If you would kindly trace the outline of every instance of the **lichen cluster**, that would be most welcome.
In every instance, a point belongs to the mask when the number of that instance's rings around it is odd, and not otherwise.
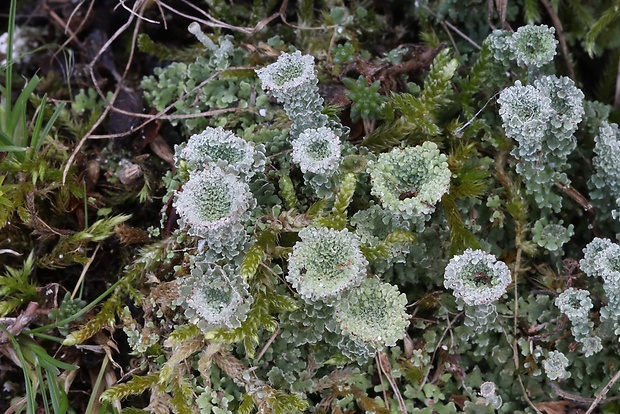
[[[582,103],[584,95],[568,77],[558,78],[554,76],[545,76],[536,80],[533,85],[524,86],[518,81],[513,86],[502,91],[498,101],[506,135],[515,140],[518,145],[511,153],[519,160],[516,170],[525,180],[528,192],[532,194],[540,208],[550,208],[558,212],[561,205],[561,199],[551,191],[555,183],[570,184],[564,171],[567,158],[576,147],[576,139],[573,135],[584,113]]]
[[[372,194],[379,198],[382,206],[399,220],[418,222],[428,220],[435,209],[435,205],[449,189],[451,172],[446,161],[446,156],[440,153],[435,143],[427,141],[420,146],[410,147],[403,149],[396,148],[388,153],[381,154],[375,162],[370,162],[368,168],[372,183]]]
[[[323,100],[318,91],[318,81],[314,65],[314,57],[310,55],[303,55],[299,50],[292,54],[284,53],[280,55],[275,63],[258,70],[257,74],[261,81],[263,90],[268,91],[283,105],[288,117],[294,123],[291,132],[292,138],[296,138],[304,131],[310,128],[319,128],[325,126],[328,118],[322,114]]]
[[[575,373],[580,364],[559,332],[566,324],[581,356],[593,361],[605,352],[604,341],[618,332],[620,307],[615,288],[615,243],[596,238],[584,251],[581,269],[591,276],[603,278],[604,302],[579,283],[579,288],[570,285],[577,276],[572,272],[542,294],[531,296],[521,293],[526,257],[548,257],[547,273],[577,271],[560,268],[566,249],[578,235],[578,224],[559,214],[566,200],[557,189],[571,186],[569,163],[577,146],[579,123],[600,124],[593,165],[598,170],[590,185],[604,193],[613,186],[613,127],[600,120],[606,113],[587,101],[571,79],[547,74],[558,44],[552,27],[527,25],[514,32],[496,30],[490,34],[468,77],[457,75],[458,62],[445,50],[437,55],[421,88],[410,84],[407,92],[383,97],[379,80],[343,78],[352,118],[370,129],[375,121],[384,122],[357,146],[348,141],[349,131],[330,110],[320,92],[318,58],[298,51],[266,57],[256,72],[262,89],[281,106],[286,117],[262,112],[269,125],[235,131],[209,127],[174,148],[177,174],[169,181],[181,231],[197,239],[176,237],[186,250],[189,264],[177,267],[178,298],[173,301],[189,324],[196,325],[212,347],[234,346],[232,368],[221,361],[221,350],[210,361],[231,378],[237,391],[259,405],[276,389],[309,401],[324,382],[352,388],[350,380],[339,383],[331,366],[351,365],[364,372],[374,359],[386,377],[392,375],[384,360],[404,361],[404,406],[415,413],[429,394],[441,402],[440,387],[420,389],[405,376],[424,378],[433,367],[436,351],[445,347],[463,358],[439,357],[452,374],[444,374],[453,388],[457,371],[462,370],[461,384],[473,398],[462,405],[466,412],[521,412],[508,379],[523,371],[535,399],[544,381],[585,381]],[[476,120],[470,102],[484,82],[500,90],[495,124]],[[333,74],[342,77],[360,57],[357,47],[347,41],[334,49]],[[445,123],[457,101],[471,121]],[[214,408],[215,383],[205,384],[201,405]],[[511,330],[512,318],[531,335],[545,329],[539,340]],[[216,54],[222,47],[195,30],[209,50]],[[399,65],[404,52],[395,50],[382,61]],[[454,413],[455,405],[444,400],[439,407]],[[407,304],[424,315],[411,319]],[[249,142],[261,127],[263,141]],[[523,75],[510,79],[509,67]],[[497,164],[484,153],[494,150]],[[481,135],[486,143],[478,149],[476,141]],[[267,387],[268,393],[255,392],[255,387]],[[451,81],[463,89],[458,97]],[[337,397],[343,407],[352,405]]]

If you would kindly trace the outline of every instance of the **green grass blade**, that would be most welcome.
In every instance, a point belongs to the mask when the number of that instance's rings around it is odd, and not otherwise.
[[[59,369],[68,370],[74,370],[79,368],[78,366],[71,364],[66,363],[55,359],[48,354],[42,347],[35,342],[30,339],[26,344],[28,348],[36,355],[39,362],[45,369],[54,371],[57,376]]]
[[[8,35],[6,61],[5,76],[6,84],[4,92],[5,94],[5,120],[4,124],[6,127],[9,123],[9,120],[11,116],[12,76],[12,53],[15,27],[16,13],[16,0],[11,0],[9,13],[8,26]]]
[[[0,330],[4,332],[8,337],[11,344],[15,351],[22,366],[22,370],[24,375],[24,380],[26,391],[26,410],[27,414],[35,414],[36,406],[36,396],[32,384],[31,379],[27,371],[29,365],[24,356],[21,350],[21,348],[18,342],[12,334],[0,323]]]
[[[13,143],[22,146],[26,146],[27,144],[24,137],[27,137],[26,111],[26,107],[31,95],[33,94],[41,79],[36,75],[27,82],[16,101],[14,105],[6,128],[8,132],[13,134]],[[16,134],[19,123],[23,129],[21,138],[19,142],[15,142],[17,138]]]
[[[0,152],[25,152],[26,150],[26,148],[18,146],[12,145],[8,145],[0,144]]]
[[[57,106],[49,120],[39,135],[39,130],[35,127],[32,138],[30,146],[32,147],[32,156],[36,152],[38,152],[44,141],[45,137],[49,134],[51,129],[60,115],[65,106],[64,102]]]
[[[24,154],[18,154],[16,153],[25,152],[26,148],[20,146],[14,145],[12,138],[4,132],[5,131],[0,130],[0,151],[15,153],[14,155],[18,160],[23,161],[24,157]]]
[[[95,383],[92,389],[91,395],[88,402],[85,412],[85,414],[96,414],[92,412],[92,410],[97,398],[97,392],[99,389],[109,360],[108,359],[107,355],[104,355],[104,360],[103,358],[102,364]]]
[[[13,142],[10,136],[0,129],[0,143],[1,143],[5,145],[13,145]]]
[[[45,412],[46,414],[50,414],[50,409],[46,392],[44,379],[43,376],[40,365],[35,363],[34,365],[35,367],[35,372],[39,383],[41,387],[41,395]]]
[[[41,100],[40,105],[39,103],[37,114],[32,132],[31,133],[30,146],[31,148],[30,153],[30,157],[32,157],[34,153],[34,148],[37,144],[40,138],[41,129],[43,124],[44,117],[45,111],[45,106],[47,102],[47,98],[45,95]]]
[[[104,299],[121,283],[122,279],[120,279],[116,282],[109,288],[92,302],[78,312],[64,319],[51,324],[50,324],[30,330],[24,330],[23,333],[27,335],[45,331],[51,329],[53,329],[59,326],[65,325],[72,322],[81,316],[85,314]]]
[[[63,390],[58,387],[56,380],[56,376],[50,371],[46,370],[47,381],[50,397],[52,404],[54,414],[66,414],[69,405],[67,397]]]

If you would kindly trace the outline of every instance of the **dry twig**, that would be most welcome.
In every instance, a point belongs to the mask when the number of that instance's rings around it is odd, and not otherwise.
[[[567,45],[562,24],[557,14],[553,8],[549,0],[541,0],[541,2],[547,11],[551,19],[556,31],[564,59],[566,64],[569,77],[574,81],[576,81],[576,78],[572,61],[571,62],[569,50]]]

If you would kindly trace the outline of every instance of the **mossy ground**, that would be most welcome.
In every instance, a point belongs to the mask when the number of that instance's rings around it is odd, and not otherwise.
[[[10,333],[0,332],[0,413],[37,406],[41,412],[110,413],[122,406],[125,412],[248,412],[262,403],[270,412],[374,412],[446,412],[483,410],[476,391],[484,381],[495,381],[507,412],[571,412],[589,407],[617,370],[617,342],[610,334],[597,360],[575,354],[569,325],[552,305],[552,298],[570,285],[592,291],[597,329],[606,299],[600,284],[586,278],[574,263],[583,256],[581,249],[596,236],[615,237],[619,223],[588,205],[594,137],[601,119],[619,122],[618,27],[613,25],[613,1],[567,2],[571,7],[527,0],[510,2],[506,10],[495,10],[493,3],[470,1],[268,1],[147,2],[26,0],[17,2],[16,23],[30,46],[12,64],[12,79],[0,70],[3,97],[24,111],[14,124],[0,122],[10,139],[22,135],[30,139],[40,117],[42,124],[55,121],[35,151],[26,140],[27,151],[0,152],[0,322]],[[404,341],[364,366],[335,353],[329,359],[312,343],[288,350],[279,336],[299,341],[301,334],[286,331],[310,318],[322,326],[306,326],[305,338],[320,337],[337,350],[324,309],[307,309],[285,281],[286,261],[299,231],[313,221],[332,228],[352,228],[350,217],[375,203],[365,169],[371,154],[426,141],[436,142],[448,157],[452,184],[430,221],[418,223],[410,230],[371,228],[382,221],[369,212],[368,234],[381,234],[381,241],[361,247],[377,275],[407,295],[411,322]],[[171,304],[179,296],[173,281],[187,275],[194,246],[178,229],[170,191],[182,185],[173,160],[174,147],[208,126],[223,126],[249,141],[265,145],[270,162],[265,172],[251,184],[259,205],[253,214],[255,244],[246,253],[239,272],[248,281],[254,301],[243,328],[213,331],[206,337]],[[546,215],[526,193],[509,151],[514,144],[504,135],[494,100],[497,92],[529,74],[515,66],[494,70],[491,56],[480,46],[493,27],[514,28],[533,22],[556,26],[559,20],[564,28],[555,62],[546,71],[572,77],[591,103],[577,135],[578,149],[569,156],[566,170],[572,185],[553,187],[564,203],[553,217],[575,227],[575,236],[558,251],[548,252],[537,245],[531,231],[536,221]],[[315,56],[325,114],[351,131],[343,147],[342,180],[331,196],[316,197],[298,168],[291,164],[285,131],[291,126],[278,104],[263,93],[254,70],[274,61],[291,46]],[[500,326],[486,338],[460,344],[454,337],[472,337],[442,280],[444,264],[467,247],[490,250],[512,268],[514,287],[498,306]],[[577,372],[564,384],[544,379],[542,353],[561,349]],[[186,28],[195,18],[223,52],[227,34],[234,45],[221,60],[214,59]],[[0,3],[0,33],[8,27],[9,1]],[[26,79],[41,78],[25,99],[18,99]],[[617,412],[614,400],[596,401],[599,412]],[[253,379],[243,377],[251,362]]]

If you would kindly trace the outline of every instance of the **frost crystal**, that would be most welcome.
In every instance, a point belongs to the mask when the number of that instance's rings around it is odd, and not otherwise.
[[[293,162],[299,165],[303,173],[310,172],[316,174],[331,175],[336,171],[339,165],[341,156],[340,140],[336,134],[330,129],[326,127],[322,127],[317,129],[307,129],[301,133],[299,137],[292,142],[293,147],[292,156]]]
[[[539,68],[552,60],[556,53],[556,49],[558,42],[554,37],[555,29],[544,25],[535,26],[531,25],[527,25],[519,28],[513,35],[513,44],[518,66],[526,66],[530,68]]]
[[[436,204],[449,189],[451,173],[448,167],[446,155],[440,153],[435,143],[429,141],[420,146],[403,148],[395,148],[391,152],[380,154],[376,162],[369,162],[368,171],[371,175],[372,185],[372,194],[380,198],[383,207],[395,215],[407,220],[422,216],[425,220],[434,212]]]
[[[238,328],[246,318],[253,299],[248,292],[248,287],[236,270],[227,265],[223,267],[213,264],[202,262],[198,262],[193,265],[190,276],[179,280],[179,290],[180,296],[177,302],[186,309],[185,315],[205,332],[219,328]]]
[[[328,228],[318,228],[306,227],[299,232],[300,241],[294,247],[288,263],[289,271],[286,278],[304,299],[308,300],[327,299],[338,297],[342,291],[350,287],[359,285],[366,276],[366,269],[368,262],[361,252],[359,237],[345,229],[341,231]]]
[[[552,380],[561,379],[567,379],[571,376],[570,372],[567,372],[566,369],[569,365],[569,361],[563,353],[559,351],[550,351],[548,357],[543,361],[543,365],[548,378]]]
[[[175,160],[178,166],[181,161],[186,161],[189,170],[201,170],[208,166],[217,166],[224,170],[240,176],[250,178],[254,172],[263,168],[266,160],[264,153],[264,147],[260,144],[256,150],[253,145],[238,137],[230,131],[226,131],[221,127],[215,128],[207,127],[203,132],[191,136],[187,143],[175,147]]]
[[[291,54],[283,53],[276,62],[264,68],[255,71],[261,81],[263,90],[270,90],[274,97],[282,104],[288,116],[294,123],[291,133],[294,139],[303,131],[310,128],[319,128],[325,126],[328,118],[322,114],[323,99],[318,92],[318,81],[314,65],[314,57],[310,55],[302,55],[300,51]]]
[[[488,304],[500,298],[505,292],[511,281],[511,274],[506,264],[498,260],[492,255],[479,250],[467,249],[462,255],[454,256],[447,265],[444,275],[444,286],[453,290],[454,296],[463,300],[467,305],[474,306]]]
[[[191,173],[188,182],[183,185],[182,192],[175,193],[174,206],[179,216],[179,225],[190,235],[202,237],[207,245],[218,254],[223,254],[230,258],[238,254],[243,248],[246,236],[244,227],[242,223],[249,217],[249,211],[257,204],[250,191],[249,186],[232,174],[228,174],[216,167],[202,171]]]
[[[409,324],[409,317],[405,310],[407,302],[406,296],[398,291],[397,287],[387,283],[382,283],[375,279],[371,278],[365,280],[360,287],[348,290],[337,304],[335,311],[335,318],[339,323],[342,331],[348,334],[352,340],[363,347],[367,347],[368,357],[376,351],[386,346],[393,346],[396,342],[404,337],[406,329]]]

